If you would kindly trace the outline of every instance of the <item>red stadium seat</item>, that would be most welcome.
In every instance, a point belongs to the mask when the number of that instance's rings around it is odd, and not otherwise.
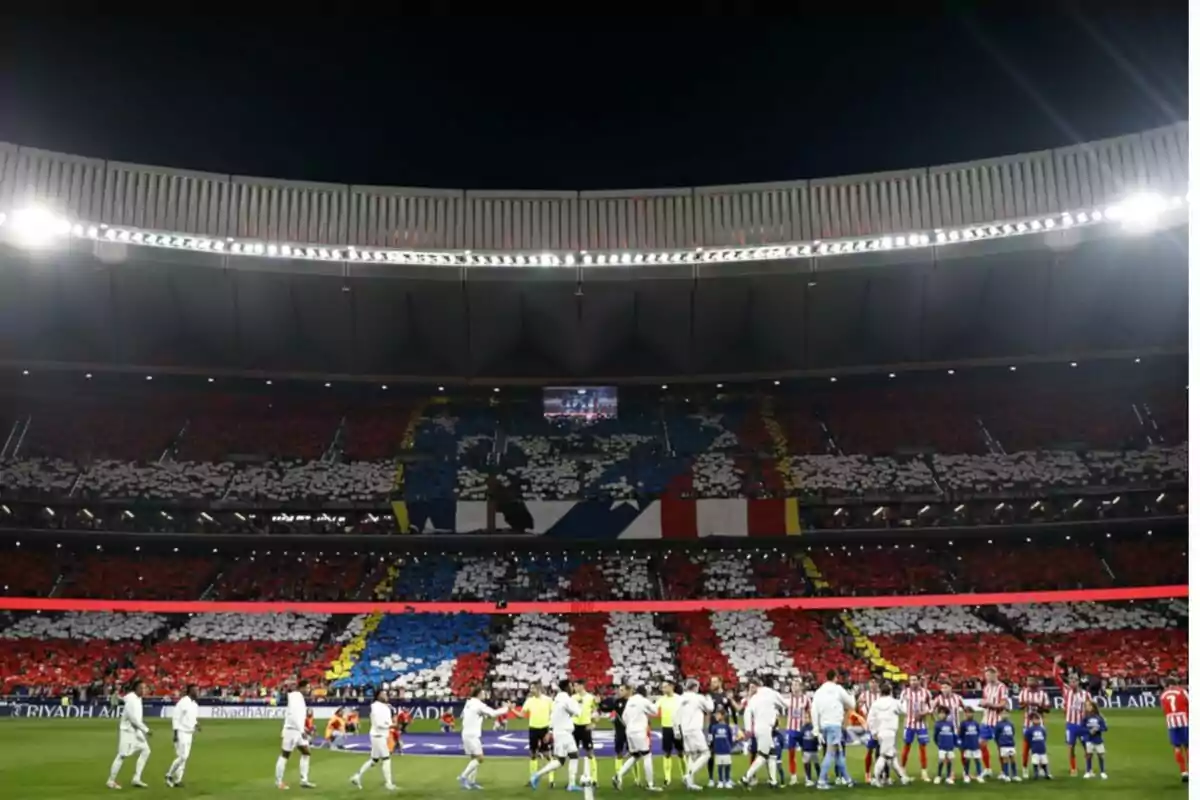
[[[215,558],[175,556],[122,556],[96,553],[88,555],[64,581],[60,593],[67,597],[136,599],[141,600],[195,600],[216,575],[219,563]]]
[[[819,681],[824,681],[824,670],[831,668],[850,673],[855,681],[866,680],[869,672],[866,664],[847,653],[842,647],[841,643],[830,637],[819,615],[798,609],[774,609],[766,613],[772,622],[774,635],[779,638],[781,647],[790,655],[800,671]]]
[[[456,660],[454,670],[450,680],[450,688],[455,697],[467,697],[476,688],[484,684],[489,663],[490,657],[488,653],[476,653],[459,656]]]
[[[596,691],[612,684],[611,671],[613,665],[607,641],[608,614],[573,615],[570,619],[571,629],[568,641],[569,654],[568,669],[571,678],[585,681],[591,691]]]
[[[1055,655],[1062,655],[1067,662],[1087,674],[1105,677],[1120,677],[1136,682],[1155,679],[1174,672],[1186,674],[1188,667],[1188,635],[1186,630],[1174,629],[1154,629],[1150,630],[1093,630],[1062,634],[1034,636],[1031,641],[1033,649],[1041,655],[1043,661],[1052,660]]]
[[[920,634],[870,637],[878,647],[883,657],[907,673],[925,675],[938,682],[945,680],[957,686],[980,680],[986,667],[996,666],[1005,680],[1022,680],[1028,675],[1043,677],[1050,674],[1051,664],[1037,649],[1007,634],[980,633],[976,634]]]
[[[813,550],[812,559],[835,593],[860,595],[884,594],[944,593],[947,589],[946,574],[937,561],[940,556],[932,551],[890,547],[882,549]]]
[[[96,681],[105,682],[109,680],[110,671],[124,662],[126,658],[137,652],[139,645],[133,642],[113,642],[101,640],[18,640],[0,640],[0,683],[4,694],[11,694],[18,688],[45,690],[54,696],[76,687],[87,686]]]
[[[697,677],[703,681],[714,675],[720,677],[728,689],[737,686],[737,674],[722,651],[717,635],[712,626],[708,613],[702,612],[676,614],[677,631],[676,636],[676,644],[681,674],[687,677]]]
[[[204,690],[233,688],[254,685],[274,690],[296,675],[320,680],[329,662],[336,657],[338,648],[332,647],[323,652],[315,652],[312,643],[272,642],[248,642],[175,641],[161,643],[140,654],[136,659],[136,674],[140,675],[155,694],[175,693],[189,684],[196,684]]]

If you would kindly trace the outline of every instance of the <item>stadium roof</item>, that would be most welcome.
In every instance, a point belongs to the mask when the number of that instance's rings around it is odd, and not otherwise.
[[[507,192],[317,184],[214,174],[107,161],[0,144],[0,213],[42,205],[82,236],[125,245],[146,245],[288,261],[377,262],[423,266],[510,267],[669,265],[781,260],[953,245],[969,240],[1038,233],[1061,222],[1070,225],[1095,221],[1132,194],[1145,191],[1178,203],[1187,193],[1187,122],[1146,132],[1064,148],[974,162],[869,175],[767,184],[597,192]]]
[[[1187,347],[1186,286],[1187,122],[1128,136],[1051,151],[902,172],[789,183],[620,192],[483,192],[297,183],[138,166],[0,144],[0,363],[21,369],[116,370],[399,383],[716,380],[816,376],[949,365],[1177,353]],[[1167,236],[1122,236],[1130,228],[1173,229]]]

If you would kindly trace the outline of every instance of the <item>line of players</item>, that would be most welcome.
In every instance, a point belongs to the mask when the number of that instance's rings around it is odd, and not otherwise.
[[[808,786],[812,784],[819,749],[825,749],[815,786],[825,788],[832,774],[837,782],[853,784],[844,761],[848,734],[866,727],[866,777],[878,786],[893,772],[907,783],[906,767],[913,742],[918,745],[922,779],[929,780],[926,748],[932,731],[938,750],[938,778],[953,782],[955,749],[959,750],[964,780],[970,780],[969,761],[975,761],[977,781],[992,775],[988,742],[995,741],[1003,780],[1022,780],[1032,762],[1035,777],[1050,778],[1044,715],[1052,708],[1048,695],[1031,679],[1015,700],[1024,715],[1022,775],[1018,775],[1015,756],[1016,730],[1008,717],[1010,698],[995,669],[987,669],[982,695],[983,721],[976,726],[973,711],[945,684],[935,697],[920,677],[914,675],[896,700],[891,687],[872,680],[856,700],[838,684],[832,670],[823,685],[810,694],[799,680],[785,699],[768,682],[751,683],[743,701],[737,705],[714,676],[705,695],[695,679],[686,680],[681,696],[668,681],[656,702],[634,686],[621,686],[617,696],[598,702],[580,682],[561,681],[553,700],[535,689],[519,711],[530,720],[530,786],[568,766],[569,788],[592,789],[598,776],[591,731],[598,714],[610,713],[614,720],[617,771],[612,783],[618,790],[631,770],[648,789],[656,792],[649,721],[656,716],[662,723],[665,782],[671,783],[672,756],[682,757],[684,786],[699,791],[695,776],[707,764],[709,785],[731,786],[733,744],[741,739],[752,762],[741,783],[750,787],[764,765],[771,785],[783,783],[782,756],[787,751],[792,784],[798,783],[796,753],[800,749]],[[1076,775],[1076,745],[1084,744],[1087,778],[1093,777],[1093,755],[1097,758],[1100,778],[1106,778],[1104,736],[1108,724],[1076,675],[1064,680],[1059,657],[1055,659],[1054,677],[1063,695],[1071,774]],[[300,787],[316,788],[309,778],[313,721],[307,702],[307,681],[301,681],[287,696],[280,753],[275,766],[275,786],[286,790],[284,775],[292,752],[299,751]],[[143,718],[141,681],[134,677],[123,700],[118,747],[106,786],[118,790],[117,776],[126,758],[138,756],[131,785],[145,787],[141,776],[150,756],[150,730]],[[387,789],[394,789],[390,760],[407,720],[389,707],[385,690],[372,703],[370,718],[371,757],[349,780],[358,787],[369,769],[381,765]],[[478,789],[477,775],[483,762],[482,727],[485,718],[502,718],[511,713],[508,704],[493,709],[484,702],[485,690],[476,689],[462,711],[462,744],[469,761],[458,780],[463,789]],[[190,685],[172,712],[174,759],[165,776],[167,786],[181,787],[193,740],[200,727],[196,687]],[[1170,676],[1160,700],[1182,780],[1188,781],[1189,694],[1176,676]],[[903,752],[895,754],[899,717],[904,717]],[[732,723],[738,709],[744,716],[740,731]],[[777,725],[780,715],[786,718],[786,733]]]

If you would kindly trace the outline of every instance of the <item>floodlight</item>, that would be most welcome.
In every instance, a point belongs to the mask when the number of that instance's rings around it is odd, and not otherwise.
[[[1162,215],[1168,208],[1168,203],[1162,195],[1154,192],[1145,192],[1132,195],[1107,209],[1106,215],[1109,219],[1119,222],[1125,230],[1132,232],[1144,232],[1156,227]]]
[[[15,244],[27,248],[39,248],[52,245],[59,239],[69,234],[71,230],[70,222],[65,218],[42,206],[32,206],[13,211],[6,220],[6,225]]]

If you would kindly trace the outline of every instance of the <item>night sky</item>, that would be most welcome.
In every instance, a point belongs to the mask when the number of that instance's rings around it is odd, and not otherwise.
[[[900,3],[905,14],[849,3],[795,17],[628,21],[563,20],[552,22],[433,18],[298,25],[279,12],[239,19],[169,17],[159,24],[69,19],[10,25],[0,67],[0,140],[103,158],[235,174],[364,184],[491,189],[593,189],[720,184],[799,179],[924,166],[1060,146],[1170,123],[1187,117],[1187,2],[1092,0],[1073,4],[1046,2]]]

